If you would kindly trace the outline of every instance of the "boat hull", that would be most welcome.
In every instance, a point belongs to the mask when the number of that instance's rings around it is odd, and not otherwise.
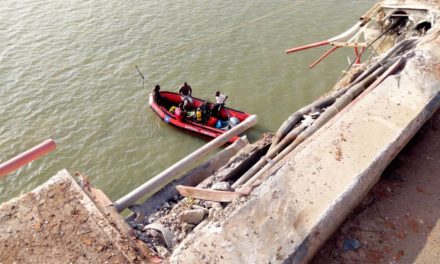
[[[149,106],[154,112],[157,115],[166,123],[180,129],[193,135],[195,135],[205,139],[210,140],[219,136],[228,130],[224,130],[212,127],[199,123],[191,121],[181,121],[177,119],[175,115],[167,110],[172,106],[177,106],[181,101],[180,97],[177,93],[162,91],[160,94],[162,98],[166,100],[167,105],[162,105],[157,102],[156,101],[152,92],[149,96],[148,102]],[[219,114],[219,119],[226,119],[229,117],[235,117],[241,122],[249,116],[249,114],[233,109],[224,107]],[[193,98],[193,105],[198,108],[204,101],[197,98]],[[233,136],[227,143],[233,143],[240,138],[237,136]]]

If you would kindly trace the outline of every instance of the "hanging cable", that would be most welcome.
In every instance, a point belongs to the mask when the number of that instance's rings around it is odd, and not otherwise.
[[[352,67],[355,63],[363,54],[367,50],[377,41],[387,34],[391,31],[396,29],[400,25],[400,21],[395,21],[394,23],[389,26],[389,28],[382,33],[375,39],[366,46],[364,50],[360,52],[357,56],[348,66],[343,72],[339,78],[338,77],[337,83],[343,78]]]

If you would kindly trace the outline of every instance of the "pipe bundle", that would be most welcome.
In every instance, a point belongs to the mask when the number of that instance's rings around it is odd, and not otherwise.
[[[268,152],[232,185],[233,188],[245,193],[249,193],[254,187],[259,185],[262,181],[262,175],[264,174],[278,162],[294,150],[299,145],[312,135],[370,86],[377,86],[381,81],[401,67],[405,62],[413,53],[407,51],[413,48],[417,42],[417,38],[410,38],[399,43],[391,49],[379,60],[371,65],[360,75],[348,85],[332,94],[302,108],[291,115],[287,119],[281,126],[276,133]],[[306,124],[302,121],[305,115],[312,113],[319,113],[319,116],[310,124]]]

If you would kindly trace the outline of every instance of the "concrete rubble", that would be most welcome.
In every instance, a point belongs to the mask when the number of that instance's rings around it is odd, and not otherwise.
[[[135,231],[138,238],[146,243],[158,256],[162,257],[161,248],[165,248],[169,251],[173,251],[190,233],[197,230],[207,222],[217,218],[221,218],[225,217],[225,212],[224,208],[229,203],[224,203],[195,199],[191,197],[184,197],[177,195],[164,201],[153,210],[141,210],[128,218],[128,222]],[[197,168],[195,174],[186,174],[185,178],[177,180],[195,183],[194,179],[197,179],[199,187],[210,189],[215,189],[230,190],[230,181],[233,180],[242,169],[243,163],[252,161],[255,155],[260,153],[262,148],[266,150],[272,139],[272,135],[264,135],[260,140],[255,143],[246,146],[228,160],[224,160],[223,166],[219,166],[213,173],[204,177],[200,177],[200,173]],[[159,225],[170,234],[170,239],[173,243],[165,243],[164,236],[160,235],[153,231],[145,228],[151,225]],[[150,204],[150,200],[146,199],[145,204],[138,205],[139,208],[147,208],[146,204]],[[232,210],[232,206],[228,205],[228,210]],[[164,193],[162,197],[168,197]],[[141,220],[137,220],[140,214]],[[172,182],[171,185],[176,185]]]

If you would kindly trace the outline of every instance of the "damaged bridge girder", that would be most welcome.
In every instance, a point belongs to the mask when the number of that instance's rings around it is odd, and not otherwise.
[[[381,84],[373,90],[368,90],[326,125],[267,173],[272,176],[253,192],[247,200],[237,203],[234,211],[226,218],[209,222],[188,236],[174,251],[170,259],[171,263],[195,263],[199,262],[218,263],[305,263],[310,260],[324,242],[334,231],[377,181],[381,172],[426,121],[440,106],[440,53],[437,48],[440,42],[435,36],[440,32],[433,32],[431,36],[417,47],[414,57],[410,59],[401,73],[389,77]]]

